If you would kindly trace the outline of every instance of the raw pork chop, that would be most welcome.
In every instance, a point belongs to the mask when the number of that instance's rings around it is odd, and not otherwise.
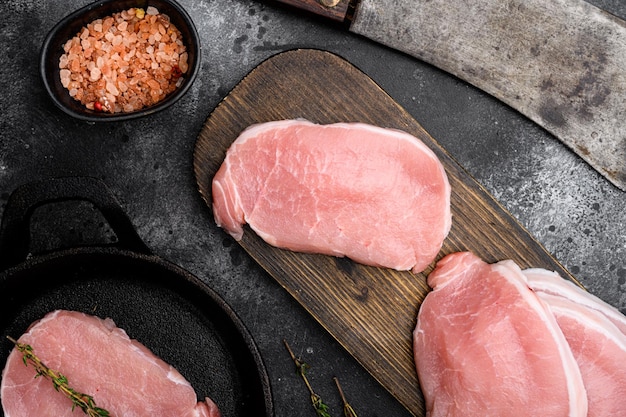
[[[214,216],[217,224],[238,240],[242,238],[244,224],[248,223],[255,232],[271,245],[296,251],[348,257],[360,263],[403,270],[422,271],[433,261],[450,229],[450,186],[442,165],[434,153],[421,141],[408,133],[359,123],[343,123],[320,125],[301,120],[284,120],[254,125],[245,130],[231,146],[221,167],[214,177],[212,187]]]
[[[590,309],[596,310],[606,316],[622,333],[626,335],[626,317],[618,310],[594,295],[584,290],[573,283],[562,278],[555,272],[547,271],[543,269],[535,268],[537,269],[527,269],[523,271],[527,277],[531,288],[536,292],[562,296]]]
[[[128,337],[124,330],[116,327],[111,319],[106,320],[76,312],[56,310],[35,323],[18,341],[32,346],[35,354],[49,367],[66,376],[71,387],[78,391],[92,396],[97,406],[108,410],[112,417],[122,416],[127,417],[219,417],[217,406],[208,398],[203,402],[198,402],[193,388],[178,371],[157,357],[144,346]],[[24,366],[21,353],[13,348],[3,372],[0,393],[5,417],[75,417],[83,414],[79,408],[72,413],[72,402],[62,394],[55,391],[51,382],[43,378],[34,378],[35,370],[31,365]]]
[[[414,332],[414,353],[419,380],[425,397],[428,417],[480,416],[485,417],[532,416],[557,417],[585,417],[587,412],[587,399],[580,372],[570,349],[552,314],[527,285],[524,276],[518,266],[510,260],[489,265],[470,252],[450,254],[440,261],[428,278],[428,284],[434,289],[426,297],[419,311],[417,325]]]
[[[587,393],[589,406],[588,417],[626,417],[626,335],[616,326],[615,322],[625,324],[626,320],[618,310],[559,276],[555,273],[540,269],[524,270],[530,286],[549,306],[565,336],[580,368]],[[612,317],[613,321],[607,317]]]

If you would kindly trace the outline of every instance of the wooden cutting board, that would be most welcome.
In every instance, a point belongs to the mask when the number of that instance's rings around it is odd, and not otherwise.
[[[304,118],[317,123],[362,122],[406,131],[421,139],[437,154],[446,169],[452,188],[451,198],[453,226],[437,259],[452,252],[470,250],[489,263],[511,258],[522,267],[541,267],[556,271],[566,278],[574,279],[546,250],[465,171],[448,154],[415,120],[371,79],[344,59],[324,51],[301,49],[281,53],[266,60],[247,75],[216,108],[206,121],[198,137],[194,154],[194,171],[202,197],[211,209],[211,180],[223,161],[227,149],[243,129],[252,124],[282,119]],[[328,256],[296,253],[271,247],[247,227],[240,245],[309,312],[352,355],[394,396],[415,416],[425,416],[424,405],[414,365],[412,349],[412,332],[415,326],[418,308],[429,290],[425,279],[432,266],[421,274],[364,266],[348,260]]]

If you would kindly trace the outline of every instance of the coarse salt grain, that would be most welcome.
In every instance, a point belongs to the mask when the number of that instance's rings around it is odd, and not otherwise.
[[[180,76],[188,71],[188,56],[185,45],[181,42],[182,36],[167,15],[159,13],[158,9],[151,6],[146,9],[129,9],[105,18],[92,21],[63,45],[64,52],[59,61],[61,83],[69,92],[71,96],[78,100],[89,109],[101,109],[107,112],[132,112],[159,102],[174,91],[184,81]]]
[[[71,73],[69,70],[65,69],[61,69],[60,72],[60,77],[62,85],[66,88],[68,87],[70,80]]]
[[[100,79],[101,73],[100,69],[98,67],[94,67],[90,72],[90,80],[93,81],[97,81]]]

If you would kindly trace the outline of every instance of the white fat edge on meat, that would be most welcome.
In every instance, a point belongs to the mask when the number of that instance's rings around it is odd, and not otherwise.
[[[178,370],[171,366],[170,365],[168,370],[167,377],[167,378],[178,385],[189,386],[190,386],[190,384],[183,376]]]
[[[351,130],[355,129],[370,132],[382,137],[387,137],[406,142],[420,150],[420,153],[434,161],[439,168],[441,177],[445,187],[445,201],[444,207],[447,212],[442,239],[449,233],[452,221],[450,211],[450,185],[444,168],[434,152],[421,140],[407,132],[398,129],[381,127],[359,122],[341,122],[322,125],[311,122],[305,119],[299,119],[280,120],[254,124],[243,130],[234,142],[230,145],[224,162],[229,169],[230,161],[229,154],[235,153],[236,148],[244,145],[248,140],[253,140],[266,132],[274,131],[274,138],[276,133],[291,127],[316,127],[324,129],[340,129]],[[278,246],[274,236],[256,228],[251,225],[252,229],[262,238],[271,245]],[[228,188],[235,194],[234,210],[240,207],[241,199],[238,188],[235,183],[231,182],[234,186]],[[219,181],[214,181],[214,185],[220,190],[221,195],[225,196],[224,189],[229,184],[223,184]],[[250,219],[255,215],[251,213],[243,213],[245,223],[250,224]],[[243,232],[229,231],[237,241],[241,239]],[[408,270],[416,264],[413,264],[394,269]],[[225,226],[216,216],[215,221],[220,228]],[[345,256],[341,250],[331,254],[337,256]],[[225,215],[235,218],[229,210]],[[229,206],[225,205],[228,211]],[[224,182],[228,178],[223,178]],[[297,129],[294,134],[297,135]]]
[[[526,277],[518,265],[513,260],[503,260],[492,265],[493,269],[497,271],[516,287],[523,298],[528,304],[544,321],[547,325],[548,330],[557,343],[558,348],[562,362],[562,366],[568,383],[567,387],[569,395],[570,409],[569,417],[587,417],[588,402],[584,385],[582,380],[582,376],[578,365],[566,339],[560,328],[554,315],[545,302],[540,299],[529,287]]]
[[[217,226],[226,229],[229,234],[237,241],[241,240],[243,236],[243,230],[240,223],[242,220],[246,222],[245,214],[242,209],[242,202],[239,189],[231,178],[231,171],[229,168],[223,178],[224,182],[229,182],[233,185],[228,188],[228,184],[223,184],[222,181],[213,180],[212,187],[217,189],[220,193],[213,192],[213,198],[215,202],[216,194],[218,194],[223,201],[222,205],[227,212],[218,217],[219,210],[216,210],[214,201],[213,205],[214,221],[216,222]],[[233,223],[239,224],[240,228],[232,228],[227,225],[229,219],[234,219]],[[229,200],[228,195],[234,195],[234,200],[232,205],[228,204]],[[238,216],[238,211],[241,212],[241,216]]]
[[[436,163],[439,168],[442,180],[445,186],[445,192],[446,200],[444,206],[448,213],[444,227],[444,232],[443,237],[447,236],[451,228],[451,215],[449,212],[450,208],[451,188],[447,174],[440,160],[431,148],[430,148],[421,140],[415,136],[403,130],[392,128],[385,128],[358,122],[356,123],[339,123],[335,125],[344,126],[359,126],[364,129],[372,132],[402,140],[414,146]]]
[[[224,190],[229,190],[234,197],[232,207],[228,204],[223,204],[227,211],[224,218],[235,219],[237,223],[249,224],[253,213],[244,213],[240,190],[236,183],[232,178],[232,174],[234,165],[231,161],[231,155],[235,152],[237,147],[245,145],[245,143],[258,137],[258,135],[270,131],[279,131],[293,125],[297,125],[303,122],[314,124],[303,119],[297,119],[293,120],[280,120],[253,124],[245,128],[228,148],[225,158],[223,162],[224,166],[219,169],[224,168],[226,175],[221,179],[225,182],[213,180],[212,186],[219,188],[220,194],[225,198],[227,194]],[[229,234],[238,241],[242,239],[243,235],[243,229],[239,230],[229,230],[217,216],[213,216],[218,227],[226,228]],[[253,229],[258,234],[263,237],[265,234]],[[241,216],[237,216],[237,211],[241,211]],[[253,205],[253,212],[256,204]],[[213,213],[218,213],[215,209]],[[229,209],[233,208],[234,212]]]
[[[439,159],[431,148],[430,148],[421,140],[415,136],[405,131],[399,129],[382,127],[361,122],[341,122],[326,124],[318,124],[303,118],[297,118],[295,119],[279,120],[253,124],[244,129],[231,145],[231,147],[241,145],[265,132],[275,130],[282,130],[294,126],[317,127],[325,129],[347,129],[345,130],[359,129],[375,133],[380,136],[384,136],[402,140],[418,148],[433,161],[437,162],[441,169],[441,173],[448,188],[450,188],[446,172]]]
[[[548,306],[558,319],[559,316],[566,316],[586,326],[591,328],[613,342],[622,350],[626,353],[626,337],[611,320],[601,313],[595,310],[586,307],[566,298],[546,293],[538,293],[539,297],[546,302]]]
[[[252,124],[245,128],[241,132],[235,140],[230,146],[227,152],[230,152],[233,146],[243,145],[248,141],[255,138],[260,134],[277,129],[282,130],[291,126],[294,125],[306,124],[315,125],[315,124],[304,119],[290,119],[288,120],[280,120],[258,123]]]
[[[100,331],[109,333],[109,337],[116,338],[123,345],[127,346],[130,350],[138,355],[145,361],[153,365],[155,369],[161,370],[167,378],[178,385],[190,386],[190,384],[177,369],[152,352],[149,348],[138,340],[130,337],[124,329],[116,325],[112,318],[100,319],[95,316],[91,316],[84,314],[85,317],[98,319],[95,324],[103,327],[97,327]]]
[[[618,309],[602,300],[593,294],[578,286],[576,284],[561,277],[558,273],[539,268],[531,268],[523,271],[531,288],[536,292],[542,292],[566,298],[602,313],[614,323],[622,333],[626,334],[626,317]]]

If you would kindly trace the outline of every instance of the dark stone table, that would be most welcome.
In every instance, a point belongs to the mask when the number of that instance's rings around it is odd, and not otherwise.
[[[321,48],[341,55],[367,74],[414,117],[438,141],[590,291],[626,312],[626,193],[618,190],[546,131],[488,95],[424,63],[318,20],[272,4],[249,0],[181,0],[200,31],[203,48],[202,70],[189,93],[173,107],[143,119],[119,123],[91,125],[73,119],[54,107],[44,91],[38,72],[38,56],[42,41],[54,24],[72,10],[87,4],[90,0],[5,0],[0,3],[0,92],[0,214],[10,193],[21,184],[38,179],[72,175],[88,175],[103,179],[119,200],[143,240],[157,254],[192,272],[223,296],[245,322],[259,346],[270,375],[277,417],[313,415],[303,383],[298,379],[281,340],[288,339],[295,352],[313,366],[309,378],[334,411],[332,415],[340,415],[340,400],[331,377],[337,376],[360,417],[410,415],[268,275],[228,236],[216,227],[198,192],[192,170],[192,155],[196,138],[208,114],[252,68],[276,53],[295,48]],[[94,235],[107,233],[99,223],[74,212],[76,207],[43,208],[33,219],[33,250],[80,244]],[[626,18],[626,4],[619,0],[593,0],[595,5]]]

